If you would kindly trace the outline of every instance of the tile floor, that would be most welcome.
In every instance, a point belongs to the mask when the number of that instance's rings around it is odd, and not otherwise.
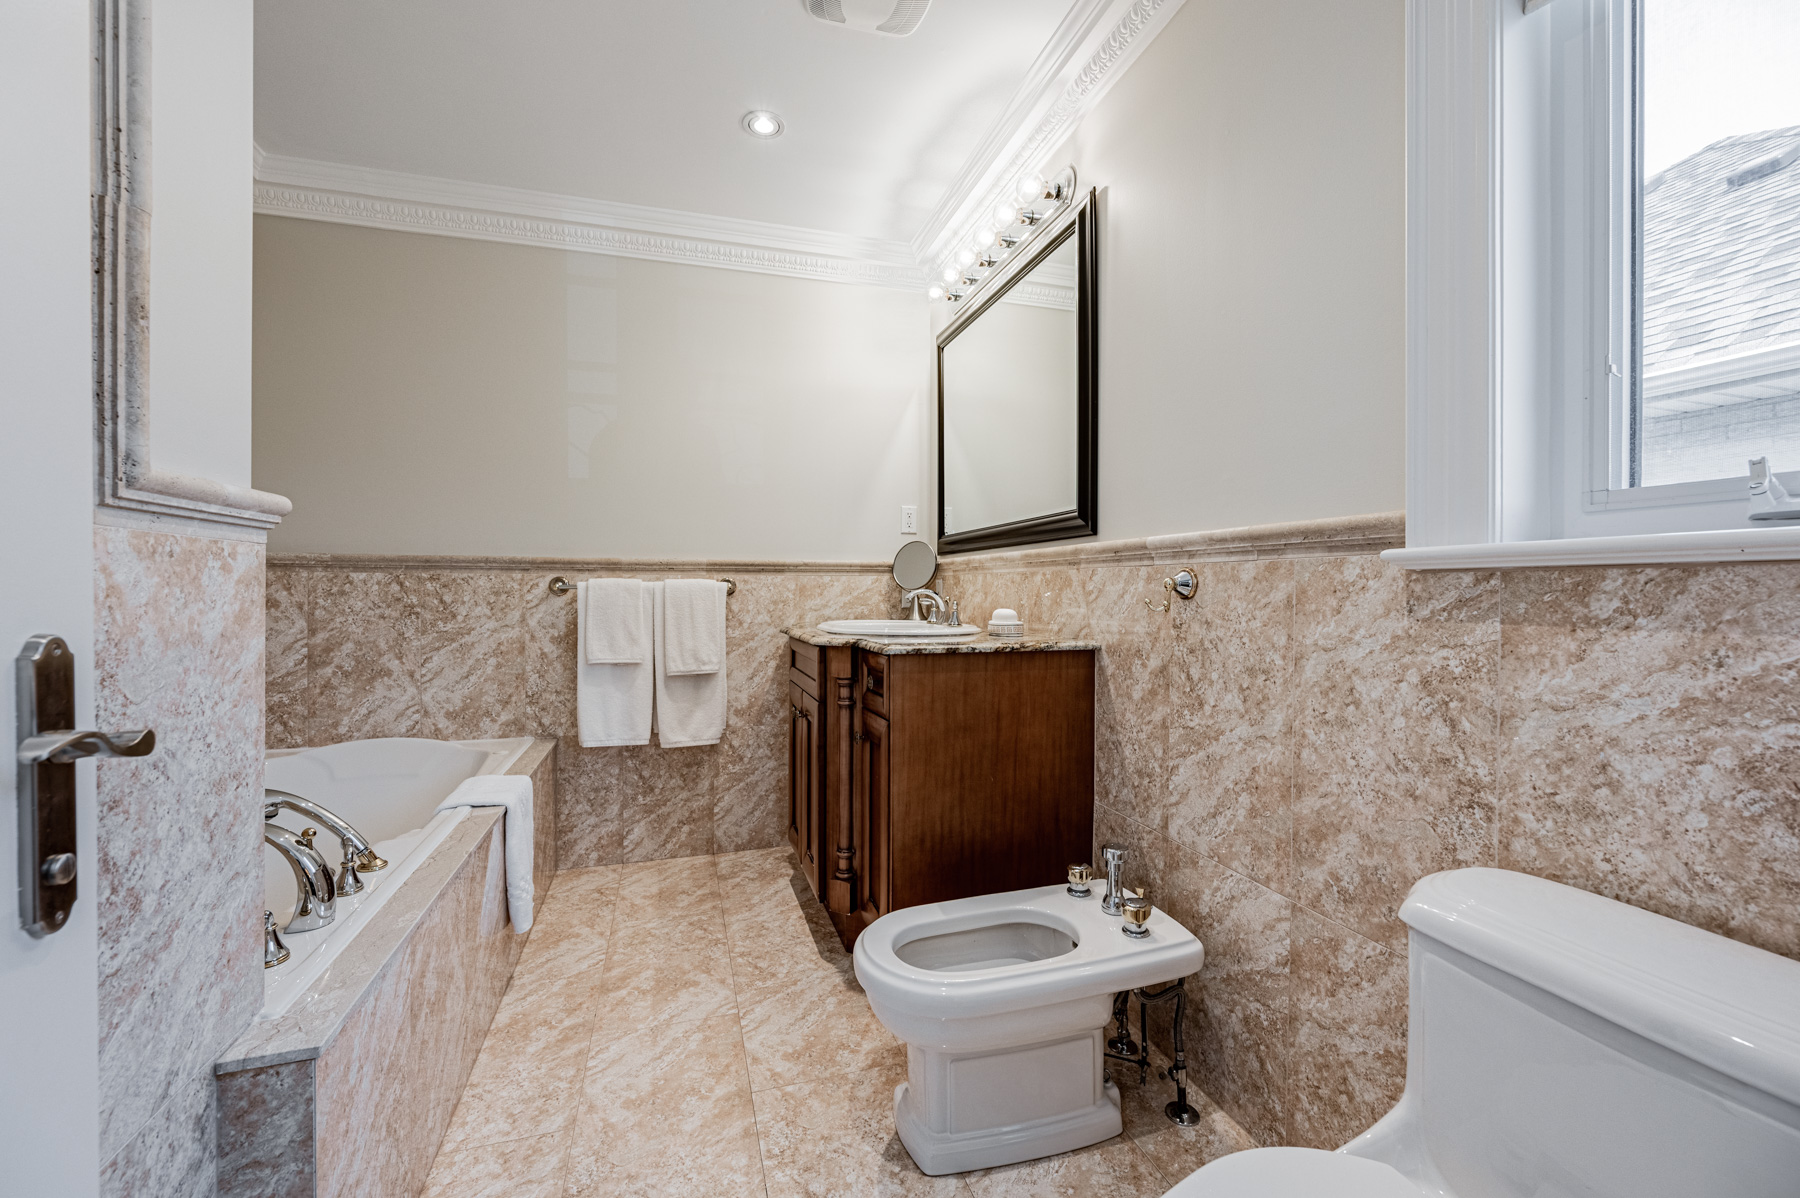
[[[1253,1145],[1244,1131],[1200,1094],[1191,1095],[1205,1117],[1196,1129],[1177,1129],[1159,1113],[1173,1088],[1156,1078],[1139,1094],[1133,1069],[1120,1070],[1127,1134],[1074,1154],[936,1179],[919,1173],[893,1131],[892,1091],[905,1076],[904,1048],[874,1019],[822,909],[810,896],[788,850],[780,849],[577,870],[559,873],[471,1075],[426,1186],[426,1198],[538,1198],[631,1195],[940,1195],[944,1198],[991,1198],[1088,1193],[1114,1198],[1152,1198],[1213,1157]]]

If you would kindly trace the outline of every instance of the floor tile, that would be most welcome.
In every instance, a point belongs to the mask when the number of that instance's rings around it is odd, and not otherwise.
[[[1173,1089],[1161,1079],[1122,1086],[1127,1134],[1073,1154],[937,1179],[920,1173],[893,1131],[892,1091],[905,1077],[904,1047],[874,1018],[845,953],[787,849],[765,850],[573,870],[558,875],[469,1080],[427,1186],[426,1198],[621,1198],[731,1194],[775,1198],[815,1195],[993,1198],[1057,1195],[1154,1198],[1206,1161],[1251,1145],[1248,1135],[1199,1092],[1189,1092],[1204,1118],[1198,1129],[1177,1129],[1160,1114]]]
[[[555,1198],[562,1193],[562,1175],[566,1145],[564,1136],[545,1135],[451,1152],[440,1152],[419,1198]]]
[[[903,1062],[838,1078],[759,1091],[755,1096],[755,1111],[769,1198],[835,1198],[840,1195],[970,1198],[961,1177],[928,1177],[919,1170],[896,1135],[892,1113],[895,1087],[907,1077]]]

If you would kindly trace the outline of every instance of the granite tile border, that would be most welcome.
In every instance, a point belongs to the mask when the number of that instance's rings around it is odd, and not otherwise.
[[[362,572],[449,572],[466,571],[623,573],[627,572],[702,574],[733,572],[748,574],[890,574],[891,562],[824,561],[806,560],[782,561],[728,559],[645,559],[565,557],[521,557],[486,555],[390,555],[304,553],[269,555],[271,567]]]

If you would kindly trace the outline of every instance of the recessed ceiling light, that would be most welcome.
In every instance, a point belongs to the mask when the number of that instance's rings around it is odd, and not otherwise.
[[[755,110],[746,113],[742,120],[742,127],[753,136],[764,139],[771,139],[780,135],[785,127],[782,121],[775,113],[764,110]]]

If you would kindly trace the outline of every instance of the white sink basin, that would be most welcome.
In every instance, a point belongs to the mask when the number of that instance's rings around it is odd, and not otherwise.
[[[822,632],[840,635],[866,637],[878,639],[909,638],[945,638],[980,635],[981,628],[971,625],[950,626],[923,621],[867,619],[826,620],[818,626]]]

